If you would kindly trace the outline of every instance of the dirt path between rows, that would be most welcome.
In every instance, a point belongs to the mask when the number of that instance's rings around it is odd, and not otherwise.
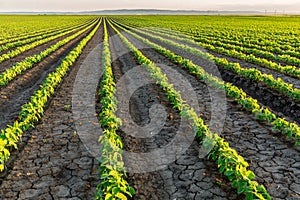
[[[215,164],[204,159],[199,158],[199,151],[200,147],[197,141],[194,140],[186,151],[179,155],[177,159],[162,166],[158,166],[156,171],[140,173],[130,172],[128,176],[129,183],[135,188],[137,192],[133,199],[227,199],[243,199],[243,196],[237,196],[235,190],[230,187],[229,183],[225,181],[224,177],[219,175]],[[142,138],[130,136],[130,133],[122,131],[122,127],[119,133],[123,137],[124,147],[127,152],[142,153],[149,153],[165,146],[172,141],[178,132],[181,119],[178,112],[172,108],[162,90],[155,84],[148,84],[136,90],[130,98],[130,115],[135,123],[143,127],[152,122],[153,114],[151,111],[153,105],[158,104],[162,105],[167,115],[164,125],[159,132],[153,135],[150,134],[146,137]],[[110,43],[114,62],[113,66],[115,75],[118,80],[134,67],[137,66],[137,61],[120,40],[120,39],[114,36]],[[141,163],[134,157],[125,157],[125,166],[129,166],[138,169],[137,163]],[[200,93],[198,100],[202,111],[205,106],[209,107],[209,100]],[[149,75],[145,70],[139,79],[149,79]],[[198,85],[197,91],[206,91],[206,85]],[[125,84],[122,91],[129,91]],[[114,34],[110,28],[110,35]],[[128,124],[127,119],[123,123]],[[206,115],[209,116],[209,110]],[[122,99],[117,100],[122,102]]]
[[[70,107],[72,103],[72,97],[73,85],[78,71],[82,63],[90,52],[102,41],[103,28],[100,28],[92,39],[84,49],[81,55],[55,94],[39,125],[31,131],[25,133],[23,142],[18,146],[22,147],[17,151],[15,151],[10,163],[8,171],[2,174],[0,197],[2,199],[67,199],[78,200],[93,199],[96,186],[99,181],[98,174],[98,166],[95,160],[86,149],[76,132],[75,125]]]
[[[80,41],[91,29],[90,30],[82,34],[67,44],[63,46],[46,58],[41,62],[14,79],[7,86],[0,88],[0,129],[4,129],[8,124],[12,124],[15,120],[21,110],[21,106],[27,102],[33,94],[40,86],[49,73],[53,72],[59,65],[62,60]]]
[[[299,161],[300,163],[299,148],[294,147],[287,142],[284,142],[277,138],[270,127],[259,123],[254,119],[253,115],[244,111],[230,99],[227,99],[227,111],[225,123],[223,129],[222,135],[232,148],[236,149],[238,153],[244,157],[250,165],[250,169],[254,171],[257,176],[257,181],[262,184],[264,184],[273,198],[274,199],[295,199],[300,198],[300,170]],[[152,49],[145,49],[140,49],[146,57],[150,58],[153,62],[171,66],[183,75],[190,81],[194,88],[200,88],[203,83],[189,74],[179,66],[172,63],[169,60]],[[205,92],[203,89],[197,90],[196,91],[199,96],[198,101],[205,105],[210,94]],[[132,43],[138,46],[146,46],[127,34],[124,35],[129,38]],[[208,106],[204,106],[203,115],[206,116],[209,112]],[[186,182],[190,181],[195,177],[191,176]],[[204,120],[208,123],[208,119]],[[201,99],[205,100],[202,103]],[[227,181],[224,181],[225,186]]]
[[[197,56],[192,55],[188,52],[174,47],[170,45],[164,44],[155,39],[146,36],[147,35],[142,34],[143,38],[145,36],[151,41],[156,43],[169,49],[175,53],[184,57],[192,61],[196,64],[204,68],[206,71],[215,75],[221,75],[221,79],[227,82],[229,82],[244,90],[248,95],[258,100],[262,104],[272,109],[277,115],[287,119],[291,122],[295,121],[300,125],[300,102],[285,96],[278,92],[274,90],[270,89],[263,83],[258,83],[242,76],[233,73],[219,66],[218,67],[213,63]],[[248,62],[239,61],[242,67],[249,66],[245,68],[260,68],[257,66],[247,63]],[[227,57],[220,54],[208,52],[218,57],[224,57],[230,61],[238,62],[238,60],[233,58]],[[199,46],[187,44],[173,39],[167,38],[176,42],[182,43],[197,49],[204,51]],[[294,82],[293,78],[287,77],[285,78],[291,80],[288,83],[297,83],[298,80]],[[269,74],[274,74],[277,72],[273,72]],[[213,69],[214,71],[210,71]],[[215,71],[216,69],[219,71]]]
[[[59,41],[64,39],[78,32],[78,30],[76,31],[74,31],[66,35],[50,41],[44,44],[42,44],[24,52],[20,54],[15,57],[0,63],[0,73],[2,73],[7,69],[11,67],[17,63],[23,61],[26,57],[34,55],[39,53],[45,50],[51,46],[55,44]],[[3,54],[13,50],[17,48],[18,47],[0,53],[0,57]]]

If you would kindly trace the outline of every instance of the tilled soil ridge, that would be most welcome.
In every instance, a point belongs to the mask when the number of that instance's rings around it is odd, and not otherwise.
[[[179,156],[176,160],[166,164],[155,171],[150,172],[138,173],[132,172],[128,173],[128,182],[136,189],[136,193],[133,199],[229,199],[239,199],[244,197],[236,195],[236,191],[232,189],[224,177],[219,175],[218,171],[215,164],[199,157],[200,146],[197,141],[193,141],[188,149]],[[169,104],[163,91],[156,85],[151,84],[140,88],[131,96],[130,107],[130,115],[136,123],[142,126],[151,122],[149,110],[153,104],[159,104],[163,106],[168,116],[161,131],[154,136],[150,135],[146,138],[140,138],[131,136],[127,133],[120,130],[119,133],[122,137],[125,151],[141,153],[155,151],[156,149],[166,145],[175,137],[180,121],[179,113]],[[129,51],[119,38],[114,36],[110,43],[114,62],[113,69],[117,80],[129,70],[138,65],[137,61]],[[125,165],[133,166],[136,161],[134,157],[125,158]],[[210,102],[199,92],[199,103]],[[204,83],[196,89],[200,91],[206,90]],[[149,77],[148,72],[144,71],[144,75],[139,78],[145,78]],[[110,35],[113,36],[114,32],[109,28]],[[124,91],[128,91],[124,84]],[[209,114],[209,110],[205,111]],[[138,169],[139,166],[134,166]]]
[[[27,145],[14,152],[15,156],[10,159],[14,161],[12,168],[9,168],[5,175],[1,179],[1,185],[0,198],[3,199],[87,199],[93,199],[96,186],[99,181],[97,165],[95,158],[91,156],[84,146],[76,132],[75,126],[70,106],[72,102],[72,92],[74,82],[78,69],[87,56],[102,40],[103,28],[100,28],[92,39],[84,49],[81,55],[75,65],[71,67],[71,70],[54,96],[39,125],[33,130],[26,133],[25,138],[27,137]]]
[[[262,125],[256,120],[252,114],[244,111],[229,98],[226,100],[227,104],[227,111],[226,118],[222,134],[221,134],[230,145],[234,149],[241,155],[243,156],[250,165],[250,169],[257,175],[257,181],[260,183],[265,185],[268,191],[274,199],[295,199],[300,198],[299,184],[300,176],[300,166],[297,164],[300,162],[299,149],[294,147],[287,142],[282,141],[276,137],[269,126]],[[169,60],[152,49],[141,49],[144,55],[149,58],[154,62],[164,64],[173,67],[185,76],[190,81],[194,88],[199,88],[204,83],[189,74],[179,66],[172,63]],[[202,90],[195,90],[199,96],[198,101],[204,100],[204,105],[210,95]],[[141,42],[126,34],[124,35],[134,44],[138,46],[143,46]],[[205,106],[203,112],[204,116],[209,113],[208,106]],[[207,124],[208,120],[204,118]]]

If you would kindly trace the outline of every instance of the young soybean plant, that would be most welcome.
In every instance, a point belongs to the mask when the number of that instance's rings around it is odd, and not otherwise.
[[[101,83],[101,89],[99,93],[101,97],[102,110],[100,114],[100,123],[104,130],[102,136],[100,136],[99,141],[102,146],[100,161],[101,163],[99,168],[101,180],[97,187],[97,191],[95,195],[95,200],[110,200],[117,199],[126,200],[127,196],[132,197],[135,192],[133,188],[129,186],[128,182],[124,179],[125,173],[125,169],[124,164],[122,160],[122,151],[123,145],[121,139],[116,132],[118,128],[122,121],[114,115],[117,108],[117,104],[115,96],[114,98],[115,88],[115,84],[112,70],[111,65],[111,58],[110,54],[107,29],[105,19],[104,21],[104,36],[102,58],[102,63],[104,71],[103,75],[103,79]]]
[[[29,102],[29,103],[23,105],[19,116],[20,119],[14,122],[14,124],[9,126],[1,131],[0,140],[0,171],[4,171],[6,162],[10,156],[10,152],[13,148],[17,148],[17,143],[21,138],[23,133],[28,130],[36,124],[41,118],[44,112],[44,108],[49,99],[50,96],[54,94],[55,88],[59,85],[69,69],[74,63],[88,42],[93,37],[100,25],[100,21],[93,30],[83,39],[79,43],[62,61],[55,71],[49,74],[41,86],[39,90],[35,91]]]
[[[202,140],[206,139],[203,145],[214,144],[214,147],[209,155],[209,158],[218,163],[219,172],[225,175],[233,183],[232,187],[238,189],[238,194],[245,193],[247,199],[251,200],[254,199],[266,199],[270,200],[271,198],[264,186],[252,180],[255,178],[255,174],[251,171],[247,170],[248,164],[242,156],[238,155],[236,151],[229,146],[228,142],[226,142],[218,135],[211,132],[208,126],[204,123],[203,119],[198,117],[196,112],[187,104],[184,103],[179,92],[175,90],[173,86],[169,83],[167,78],[155,64],[146,57],[113,26],[111,26],[119,36],[124,43],[136,57],[141,65],[146,68],[152,78],[160,85],[162,89],[167,95],[169,102],[174,105],[174,107],[180,111],[180,115],[190,121],[190,123],[194,128],[196,137]]]
[[[255,114],[259,120],[265,120],[272,125],[274,130],[277,130],[290,139],[292,139],[296,146],[300,145],[300,127],[295,123],[289,122],[284,119],[277,116],[265,107],[259,105],[256,99],[247,96],[247,94],[241,89],[235,86],[230,83],[226,83],[211,75],[205,72],[203,68],[184,58],[161,46],[149,41],[149,40],[129,31],[122,27],[117,25],[118,27],[157,50],[160,53],[167,57],[173,62],[181,65],[185,68],[192,74],[196,75],[199,79],[204,80],[214,87],[220,89],[224,89],[227,95],[234,99],[237,103],[243,106],[243,108]],[[168,44],[180,47],[183,49],[187,46],[178,44],[169,40],[161,38],[161,41],[168,42]],[[159,39],[159,36],[154,38]]]

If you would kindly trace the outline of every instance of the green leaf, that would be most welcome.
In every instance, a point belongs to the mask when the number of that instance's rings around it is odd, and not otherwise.
[[[234,174],[234,171],[230,170],[227,171],[223,174],[226,176],[230,176]]]
[[[233,188],[237,188],[238,186],[238,180],[236,180],[232,182],[232,186]]]
[[[123,194],[119,192],[116,196],[117,197],[121,200],[127,200],[127,197]]]
[[[239,187],[238,190],[238,194],[239,194],[243,193],[245,189],[243,187]]]
[[[113,198],[112,194],[109,193],[105,195],[105,200],[109,200],[113,199]]]
[[[135,193],[135,189],[133,187],[129,187],[129,191],[131,195],[131,198]]]
[[[221,166],[219,170],[220,173],[223,173],[225,169],[225,166]]]
[[[255,178],[255,174],[251,171],[247,171],[247,176],[250,180],[254,178]]]
[[[112,190],[112,194],[115,195],[120,192],[120,188],[116,187],[115,186]]]
[[[4,164],[0,164],[0,171],[3,171],[5,169],[5,165]]]
[[[253,199],[253,194],[251,193],[247,193],[246,196],[246,200],[253,200],[254,198]]]

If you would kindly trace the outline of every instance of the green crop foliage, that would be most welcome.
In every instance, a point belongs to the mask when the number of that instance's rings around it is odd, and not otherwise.
[[[189,120],[191,125],[194,127],[195,134],[202,142],[205,138],[206,143],[201,144],[204,146],[213,144],[213,149],[208,157],[217,162],[220,172],[227,176],[229,180],[233,182],[232,186],[237,189],[238,193],[245,193],[248,199],[272,199],[263,185],[259,185],[257,182],[252,180],[255,176],[253,172],[249,170],[247,170],[248,164],[237,152],[230,147],[228,143],[223,140],[220,136],[211,132],[207,125],[205,125],[202,119],[198,117],[194,110],[187,104],[184,101],[181,97],[180,93],[174,89],[173,85],[168,82],[166,75],[161,72],[160,68],[156,66],[153,62],[146,57],[119,32],[110,21],[110,25],[118,35],[123,42],[135,56],[143,67],[149,72],[151,76],[163,90],[166,94],[171,104],[173,104],[176,109],[180,111],[180,115]],[[167,55],[173,55],[174,60],[179,62],[185,60],[164,49],[163,51]],[[115,24],[115,25],[120,28],[121,27]],[[130,34],[132,32],[126,31]],[[137,37],[135,34],[131,34]],[[144,42],[147,39],[143,39]]]
[[[22,72],[27,70],[31,68],[36,64],[38,63],[61,47],[77,37],[82,34],[86,31],[90,29],[94,26],[95,26],[96,22],[93,23],[87,26],[83,27],[83,29],[68,37],[60,41],[38,54],[33,55],[26,58],[22,61],[17,63],[13,67],[9,68],[1,74],[0,75],[0,87],[6,85],[17,76],[21,74]],[[74,29],[77,30],[77,29],[78,28]]]
[[[294,99],[299,100],[300,98],[299,94],[300,90],[296,88],[291,84],[286,83],[279,78],[275,79],[271,74],[267,74],[263,73],[257,69],[251,68],[249,69],[241,67],[239,63],[230,62],[229,63],[227,59],[214,56],[212,54],[201,52],[203,51],[191,47],[187,45],[176,43],[172,41],[165,38],[159,36],[163,36],[178,40],[193,45],[199,45],[199,44],[190,39],[177,36],[173,36],[168,34],[162,33],[155,31],[149,31],[156,34],[154,35],[146,32],[139,29],[135,29],[136,32],[143,34],[167,44],[181,49],[187,51],[192,54],[199,57],[208,59],[220,66],[236,74],[240,75],[257,82],[263,82],[267,86],[272,89],[274,89],[280,92],[285,95]],[[214,51],[216,49],[224,49],[217,47],[216,48],[212,45],[208,44],[209,45],[201,45],[201,47]],[[227,54],[234,57],[234,50]],[[243,57],[248,58],[248,57],[252,58],[255,56],[251,55],[247,56],[243,54]],[[172,61],[176,61],[173,57]],[[127,28],[131,28],[128,25]],[[176,59],[180,59],[178,56]]]
[[[125,200],[129,197],[132,197],[134,195],[135,191],[127,182],[124,178],[126,176],[124,164],[122,160],[122,150],[123,146],[121,138],[117,134],[116,132],[118,128],[122,123],[121,119],[117,118],[114,113],[116,112],[117,108],[117,102],[114,96],[115,90],[115,83],[112,70],[111,63],[111,58],[108,40],[109,36],[107,31],[106,20],[104,20],[104,33],[102,57],[103,74],[103,78],[100,84],[101,88],[99,92],[101,99],[102,110],[99,115],[100,119],[100,123],[104,130],[103,135],[99,137],[99,142],[102,146],[100,160],[100,164],[99,168],[100,174],[100,182],[97,187],[97,191],[95,195],[95,199],[100,200],[111,200],[118,199]]]
[[[197,76],[202,80],[206,81],[216,88],[225,89],[226,94],[233,99],[247,110],[255,113],[258,119],[265,120],[269,122],[273,127],[276,130],[280,131],[282,134],[291,139],[295,142],[295,145],[299,145],[300,139],[300,127],[295,123],[289,122],[282,118],[278,117],[266,108],[264,108],[259,105],[257,100],[247,96],[247,94],[241,89],[229,83],[225,83],[217,78],[211,75],[206,73],[200,66],[196,65],[189,60],[185,59],[180,56],[175,54],[169,50],[159,45],[149,41],[149,40],[134,33],[116,24],[116,26],[149,45],[160,53],[164,55],[174,62],[181,65],[188,70],[193,74]],[[172,41],[158,37],[152,36],[163,42],[167,42],[168,45],[170,45],[185,49],[186,45],[182,45]],[[218,63],[224,63],[225,65],[229,65],[227,59],[217,59]],[[278,118],[285,122],[282,127],[278,125]],[[212,58],[215,56],[205,54],[208,58]],[[189,52],[193,51],[193,49],[189,47],[186,48],[189,48]],[[281,83],[281,78],[277,80]],[[287,84],[290,89],[292,86]],[[143,33],[149,36],[151,34]],[[267,113],[268,117],[262,117],[266,115]],[[236,64],[232,64],[232,66]]]
[[[41,118],[44,112],[44,108],[46,105],[51,95],[55,94],[55,88],[57,88],[66,74],[69,69],[73,64],[81,53],[83,49],[86,45],[91,39],[99,28],[101,22],[98,22],[94,29],[84,38],[80,41],[78,45],[64,58],[54,72],[50,73],[44,81],[39,90],[35,91],[29,102],[23,105],[19,115],[19,119],[12,124],[14,125],[8,125],[6,129],[1,130],[0,141],[0,171],[3,171],[5,168],[5,162],[9,159],[10,155],[10,150],[17,148],[17,143],[21,138],[23,133],[33,127]]]

